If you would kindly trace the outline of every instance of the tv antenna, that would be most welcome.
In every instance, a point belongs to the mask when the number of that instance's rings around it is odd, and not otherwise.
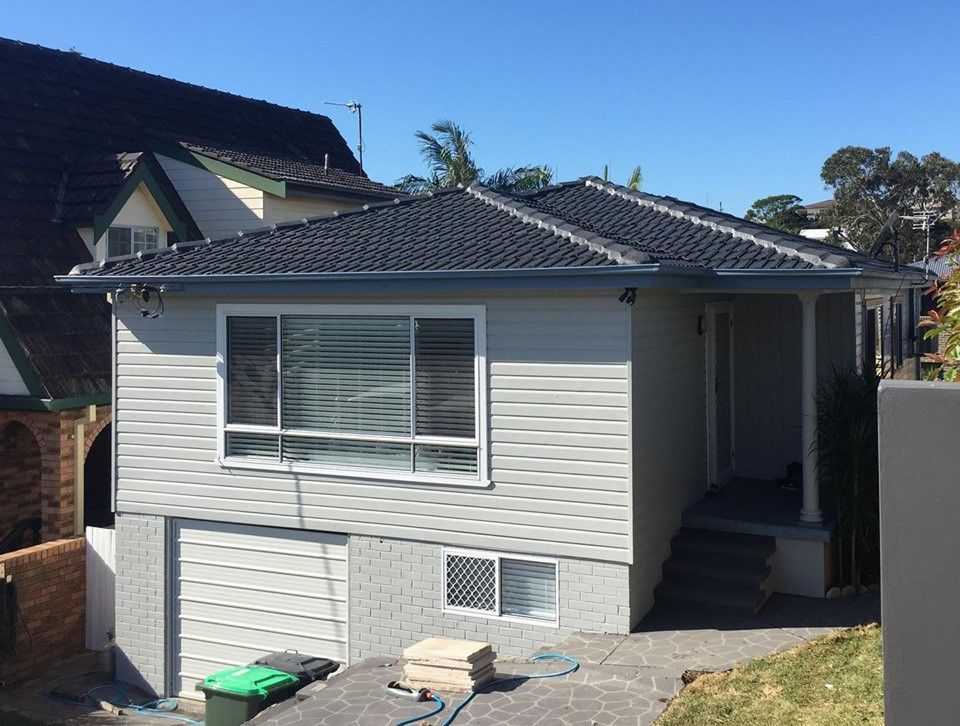
[[[326,105],[331,105],[343,107],[349,109],[351,113],[356,113],[358,121],[358,143],[357,147],[359,164],[362,172],[363,168],[363,151],[364,147],[363,143],[362,112],[362,103],[358,100],[353,99],[343,102],[325,102]]]
[[[902,215],[902,219],[910,221],[913,230],[924,232],[925,238],[925,252],[924,263],[925,271],[929,273],[929,264],[931,255],[930,242],[931,231],[933,227],[940,218],[941,214],[933,210],[924,208],[913,211],[911,214]]]

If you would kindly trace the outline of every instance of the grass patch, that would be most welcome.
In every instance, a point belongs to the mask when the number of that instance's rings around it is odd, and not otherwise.
[[[656,722],[656,726],[816,726],[824,724],[832,726],[883,726],[883,688],[881,631],[877,625],[869,625],[829,635],[781,653],[752,660],[729,672],[705,675],[698,678],[673,699],[665,712]]]

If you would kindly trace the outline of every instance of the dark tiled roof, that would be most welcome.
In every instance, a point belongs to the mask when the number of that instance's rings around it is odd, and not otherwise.
[[[0,227],[0,313],[13,331],[39,379],[43,397],[61,398],[109,391],[110,375],[109,307],[103,296],[84,296],[64,295],[62,286],[55,285],[53,277],[85,257],[89,260],[85,246],[75,231],[64,225],[37,220],[5,219]],[[36,255],[37,249],[44,249],[44,255]]]
[[[63,52],[0,38],[0,271],[3,312],[50,395],[66,396],[109,391],[109,363],[108,308],[101,301],[62,296],[61,289],[49,290],[53,276],[91,259],[78,234],[65,223],[51,226],[50,219],[85,221],[108,203],[106,198],[147,155],[135,162],[127,153],[147,151],[153,138],[198,138],[214,140],[225,148],[251,149],[262,155],[322,164],[325,157],[341,174],[342,188],[349,191],[363,185],[365,178],[348,145],[328,117],[189,84]],[[174,191],[167,195],[191,233],[196,229]],[[162,172],[153,174],[162,187],[166,181]],[[71,334],[65,334],[62,322],[68,321]]]
[[[607,236],[628,240],[634,245],[653,254],[666,253],[707,269],[819,269],[860,268],[893,272],[893,263],[781,231],[672,197],[659,196],[633,190],[594,178],[587,178],[522,195],[530,205],[564,218],[573,223],[595,229]]]
[[[181,145],[190,150],[204,155],[276,180],[324,188],[334,192],[391,198],[396,197],[398,193],[396,189],[374,181],[363,175],[349,172],[311,160],[270,155],[205,143],[180,141]]]
[[[892,272],[892,264],[781,232],[674,199],[635,192],[590,177],[525,195],[505,196],[477,186],[381,204],[354,211],[270,229],[219,242],[185,245],[139,258],[122,258],[76,270],[77,275],[155,277],[191,275],[321,274],[398,271],[524,269],[637,265],[649,263],[704,270],[825,271],[860,267]]]
[[[208,244],[184,245],[140,259],[123,257],[92,269],[89,274],[155,276],[178,275],[366,272],[434,270],[497,269],[521,269],[613,265],[617,262],[604,250],[560,236],[548,228],[525,223],[469,191],[454,190],[372,206],[366,211],[347,212],[298,224],[288,224],[269,230]]]

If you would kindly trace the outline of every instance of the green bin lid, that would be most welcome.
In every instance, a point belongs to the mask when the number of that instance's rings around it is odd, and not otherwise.
[[[222,670],[210,675],[197,685],[198,691],[207,689],[244,696],[251,696],[256,695],[265,696],[274,691],[300,681],[297,677],[268,667],[251,665],[252,666],[233,667]]]

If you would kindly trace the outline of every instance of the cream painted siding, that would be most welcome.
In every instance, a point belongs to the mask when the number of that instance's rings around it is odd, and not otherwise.
[[[739,476],[772,479],[785,476],[787,464],[801,460],[800,303],[796,295],[745,295],[737,298],[734,307],[735,421],[736,472]],[[832,367],[856,366],[855,323],[853,293],[822,294],[817,303],[817,347],[818,373],[821,380],[830,374]]]
[[[229,237],[242,230],[248,230],[264,226],[264,193],[260,190],[219,176],[201,168],[159,155],[158,160],[203,234],[207,237],[214,239]]]
[[[629,309],[616,301],[617,290],[602,297],[558,296],[432,299],[429,303],[486,304],[492,488],[486,489],[327,478],[317,475],[224,470],[216,464],[216,300],[168,295],[165,315],[155,321],[126,316],[119,322],[116,412],[119,511],[420,540],[514,552],[581,557],[623,562],[631,560],[629,420]],[[405,301],[397,296],[388,301],[364,299],[365,303]],[[331,301],[311,297],[310,303]]]
[[[362,206],[362,202],[339,202],[316,197],[290,197],[284,198],[265,193],[263,218],[266,223],[278,223],[330,214],[334,211],[356,208]]]
[[[705,298],[697,295],[640,296],[632,309],[632,363],[634,468],[634,561],[631,577],[631,617],[635,622],[652,606],[654,588],[661,578],[661,564],[670,554],[670,541],[679,527],[682,511],[703,496],[706,484],[705,413],[705,338],[697,333],[698,317],[703,314]]]
[[[159,241],[161,246],[166,246],[167,235],[171,230],[170,226],[150,192],[142,182],[130,196],[111,223],[111,226],[125,226],[154,227],[159,230]],[[108,250],[107,234],[102,235],[93,248],[92,244],[93,229],[88,227],[79,230],[82,237],[95,260],[106,259]]]
[[[29,395],[29,391],[4,344],[0,341],[0,395]]]

